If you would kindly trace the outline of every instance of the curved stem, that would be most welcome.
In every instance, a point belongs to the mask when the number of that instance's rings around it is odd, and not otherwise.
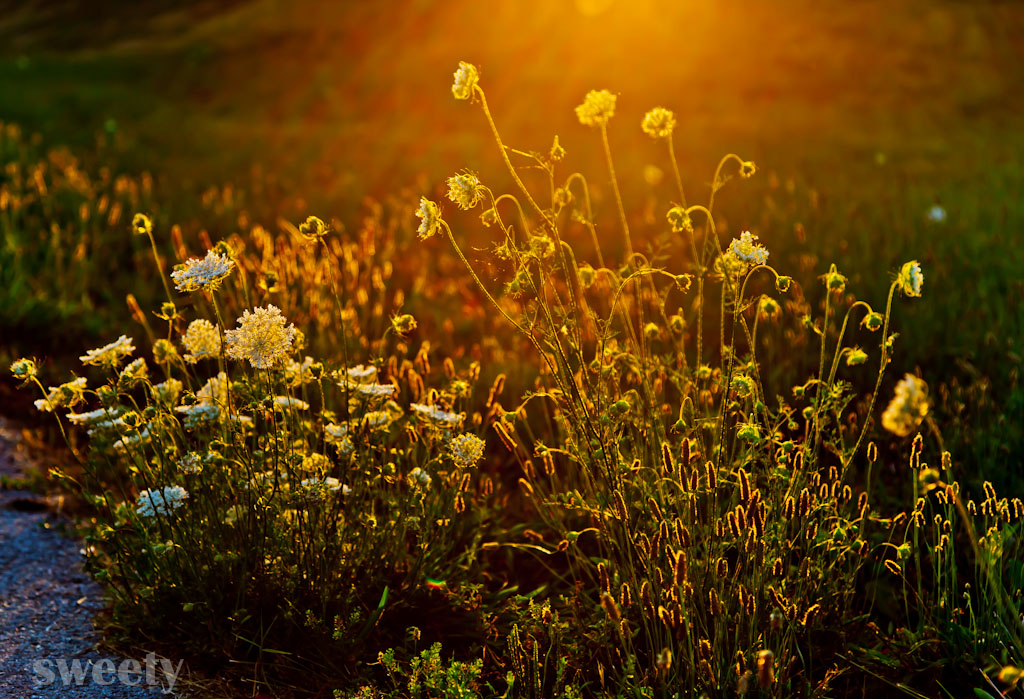
[[[579,173],[573,173],[566,181],[566,189],[569,189],[571,184],[575,179],[581,182],[587,216],[586,225],[591,235],[597,258],[599,267],[606,267],[595,227],[593,221],[593,213],[590,199],[589,190],[585,177]]]
[[[628,266],[632,267],[634,263],[634,254],[626,215],[616,175],[607,133],[607,126],[603,121],[600,125],[601,136],[612,186],[617,205],[621,223],[625,238]]]
[[[898,286],[898,282],[892,282],[888,296],[882,334],[880,367],[879,372],[862,428],[852,450],[843,463],[844,469],[848,467],[859,449],[870,423],[871,414],[878,395],[882,379],[888,360],[888,330],[891,313],[891,307],[894,294]]]
[[[671,133],[666,139],[668,147],[669,155],[680,198],[680,205],[685,209],[687,205],[680,173],[674,149],[674,143]]]

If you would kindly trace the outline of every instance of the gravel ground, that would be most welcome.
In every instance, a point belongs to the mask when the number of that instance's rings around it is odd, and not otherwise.
[[[67,520],[57,513],[54,502],[26,491],[0,490],[0,698],[134,699],[181,695],[167,690],[168,680],[162,669],[168,665],[175,676],[179,663],[150,656],[147,675],[147,657],[121,658],[96,650],[101,639],[92,625],[95,614],[105,606],[101,589],[81,568],[80,542],[60,532]],[[25,466],[24,451],[18,448],[20,432],[0,417],[0,474],[17,477]]]

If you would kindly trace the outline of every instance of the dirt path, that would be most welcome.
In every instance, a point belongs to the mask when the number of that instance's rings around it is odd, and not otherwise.
[[[93,627],[93,616],[104,607],[102,590],[81,568],[80,542],[61,533],[68,521],[56,512],[52,502],[26,491],[0,490],[0,698],[134,699],[180,695],[174,691],[165,691],[177,673],[178,664],[155,657],[120,658],[96,650],[101,639]],[[20,430],[0,417],[0,475],[19,476],[27,465],[24,450],[20,448]],[[170,666],[171,678],[163,671]]]

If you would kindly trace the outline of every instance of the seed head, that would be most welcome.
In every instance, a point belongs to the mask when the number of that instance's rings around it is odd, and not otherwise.
[[[592,90],[584,97],[584,102],[574,109],[581,124],[588,126],[604,126],[614,114],[617,96],[607,90]]]
[[[884,321],[883,316],[879,313],[873,311],[868,313],[861,322],[861,326],[872,332],[879,330],[883,327]]]
[[[151,219],[143,213],[136,213],[132,219],[131,226],[135,235],[151,235],[153,226]]]
[[[693,233],[693,224],[690,216],[685,208],[677,205],[672,207],[667,213],[666,217],[674,232],[682,232]]]
[[[417,328],[418,324],[414,316],[410,314],[403,314],[392,317],[391,321],[392,327],[397,334],[404,335]]]
[[[312,242],[316,242],[320,240],[329,232],[329,228],[322,220],[315,216],[309,216],[299,227],[299,232],[303,237]]]
[[[663,107],[655,107],[646,113],[641,124],[642,130],[647,134],[653,138],[666,138],[670,137],[675,127],[676,122],[675,117],[673,112]]]
[[[846,362],[847,366],[853,366],[863,364],[868,358],[867,352],[858,347],[854,347],[847,353]]]

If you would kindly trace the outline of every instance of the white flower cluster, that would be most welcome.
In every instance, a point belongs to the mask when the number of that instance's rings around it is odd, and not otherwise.
[[[184,505],[190,494],[181,486],[170,486],[165,488],[147,490],[139,493],[136,510],[139,515],[145,517],[154,517],[158,514],[167,515]]]

